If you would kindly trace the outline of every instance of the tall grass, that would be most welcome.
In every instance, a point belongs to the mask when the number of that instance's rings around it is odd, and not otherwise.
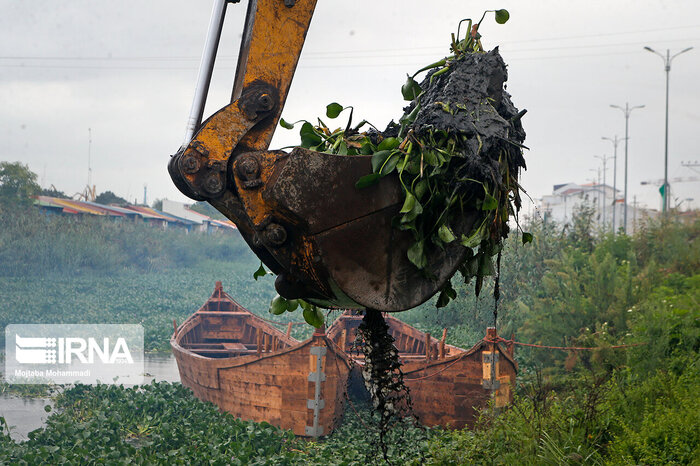
[[[159,271],[171,268],[192,267],[208,260],[229,260],[245,255],[252,257],[247,246],[238,233],[188,233],[181,229],[165,230],[145,223],[99,217],[89,217],[48,215],[31,208],[0,213],[0,275],[6,276],[33,275],[43,275],[55,272],[73,274],[112,274],[121,270],[134,269],[145,271]]]

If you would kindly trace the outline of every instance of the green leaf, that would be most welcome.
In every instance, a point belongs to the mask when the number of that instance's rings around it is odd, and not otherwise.
[[[419,269],[424,269],[427,264],[427,259],[424,252],[424,241],[419,241],[415,243],[408,249],[407,254],[408,259]]]
[[[348,147],[344,140],[342,141],[341,141],[336,152],[337,155],[348,155]]]
[[[527,232],[523,232],[522,237],[522,243],[525,244],[530,243],[533,241],[533,237],[532,233]]]
[[[375,151],[374,145],[370,142],[367,142],[362,145],[360,149],[360,154],[365,155],[372,155]]]
[[[469,248],[473,248],[479,245],[482,239],[483,234],[485,229],[486,223],[487,218],[477,229],[473,230],[469,236],[462,234],[460,239],[460,243],[464,246]]]
[[[495,275],[495,271],[491,257],[487,254],[482,254],[480,258],[479,265],[478,276],[482,277]]]
[[[447,225],[443,224],[439,229],[438,231],[438,235],[441,240],[445,243],[450,243],[456,239],[453,233],[449,227]]]
[[[286,312],[288,304],[286,299],[278,295],[272,300],[270,305],[269,312],[274,315],[280,315]]]
[[[402,85],[401,90],[403,98],[407,101],[411,101],[415,99],[422,91],[422,89],[416,80],[408,75],[406,82]]]
[[[383,164],[384,164],[391,154],[391,150],[382,150],[375,152],[372,156],[371,162],[372,166],[373,173],[378,173]]]
[[[418,200],[422,199],[422,198],[427,191],[428,189],[428,184],[426,179],[419,181],[415,186],[414,191],[416,199]]]
[[[493,210],[497,208],[498,207],[498,203],[496,199],[487,192],[483,201],[483,203],[481,209],[484,210]]]
[[[299,306],[299,301],[295,299],[292,299],[287,301],[286,311],[289,312],[294,312]]]
[[[510,16],[508,11],[505,9],[500,9],[495,11],[495,18],[497,23],[500,24],[504,24],[508,21]]]
[[[321,311],[315,306],[311,306],[308,308],[304,309],[303,314],[304,319],[308,324],[314,326],[312,327],[318,328],[324,325],[324,317]]]
[[[312,124],[306,121],[302,126],[300,130],[301,142],[302,147],[308,148],[319,145],[322,141],[321,137],[317,134]]]
[[[415,120],[421,107],[420,104],[416,104],[412,111],[408,114],[401,117],[399,121],[403,127],[404,126],[411,125]]]
[[[451,300],[456,298],[456,291],[452,286],[449,280],[443,287],[436,303],[436,307],[439,308],[445,307],[449,302]]]
[[[332,103],[327,105],[326,116],[329,118],[333,119],[337,117],[341,113],[344,108],[343,106],[335,102]]]
[[[382,177],[387,175],[391,173],[396,167],[400,159],[400,153],[394,153],[386,162],[382,167],[380,173]]]
[[[292,129],[294,128],[294,124],[289,123],[282,118],[281,117],[279,122],[280,126],[286,129]]]
[[[257,282],[258,277],[259,278],[267,275],[267,272],[263,265],[262,260],[260,263],[260,267],[254,272],[253,277]]]
[[[398,147],[401,143],[401,141],[397,138],[393,137],[389,137],[384,139],[383,139],[378,146],[378,150],[382,151],[383,150],[390,150],[398,148]]]
[[[359,189],[365,188],[373,185],[377,183],[381,179],[381,175],[377,173],[372,173],[362,177],[355,183],[355,187]]]
[[[474,256],[466,261],[460,269],[460,271],[464,279],[465,283],[471,280],[471,278],[478,274],[479,256]]]
[[[416,200],[413,194],[407,191],[405,200],[403,205],[400,211],[400,213],[407,213],[413,210]]]

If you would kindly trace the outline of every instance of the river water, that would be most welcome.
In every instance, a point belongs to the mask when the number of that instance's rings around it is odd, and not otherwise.
[[[10,428],[10,436],[17,441],[27,440],[30,431],[43,427],[50,413],[45,411],[45,406],[53,404],[50,398],[29,398],[3,393],[0,397],[0,417],[4,417]],[[152,380],[172,382],[179,382],[180,379],[175,359],[171,353],[146,353],[144,363],[144,384],[150,383]]]

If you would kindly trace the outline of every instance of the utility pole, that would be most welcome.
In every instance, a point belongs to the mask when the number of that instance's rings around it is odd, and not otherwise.
[[[625,103],[625,108],[615,105],[609,105],[613,108],[616,108],[622,111],[625,117],[625,158],[624,181],[624,201],[623,230],[626,235],[627,233],[627,223],[628,201],[627,197],[628,193],[627,186],[628,188],[628,153],[629,131],[629,116],[634,109],[644,108],[646,105],[635,106],[630,108],[629,103]]]
[[[616,189],[617,169],[617,146],[620,140],[615,134],[614,138],[602,137],[603,140],[607,140],[613,143],[614,147],[614,157],[613,184],[613,200],[612,207],[613,205],[612,218],[612,230],[613,234],[616,234],[616,205],[617,193]]]
[[[644,49],[661,57],[664,62],[664,67],[666,74],[666,93],[665,116],[665,138],[664,161],[664,182],[662,196],[662,200],[663,204],[662,211],[665,215],[668,209],[670,196],[669,195],[670,187],[668,183],[668,138],[669,102],[669,80],[672,60],[679,55],[692,49],[694,47],[689,47],[671,56],[668,48],[665,56],[649,47],[645,45]]]
[[[593,156],[602,161],[603,167],[603,177],[602,181],[603,185],[603,207],[602,211],[603,219],[603,229],[605,232],[606,220],[606,190],[606,164],[607,160],[611,159],[613,157],[607,157],[604,155],[600,156]],[[613,230],[614,233],[614,227]],[[599,182],[600,184],[600,179]],[[614,209],[613,212],[614,214]]]

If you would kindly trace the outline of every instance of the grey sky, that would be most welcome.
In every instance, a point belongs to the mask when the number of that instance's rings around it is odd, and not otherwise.
[[[485,9],[508,8],[512,19],[504,26],[488,18],[482,26],[485,48],[499,45],[509,68],[508,88],[517,107],[529,109],[523,121],[529,148],[524,186],[533,198],[552,192],[552,184],[570,181],[584,183],[596,176],[597,155],[612,155],[612,145],[600,137],[624,136],[624,115],[608,105],[647,105],[633,112],[630,122],[629,202],[635,194],[640,202],[656,209],[661,204],[656,186],[641,186],[639,181],[663,178],[664,74],[662,60],[641,48],[646,44],[662,52],[697,47],[673,61],[671,91],[669,177],[700,177],[700,173],[681,167],[681,162],[700,160],[700,4],[697,0],[473,1],[357,1],[319,0],[283,117],[291,121],[322,116],[327,103],[334,101],[355,106],[355,115],[381,126],[400,115],[403,104],[399,90],[407,73],[446,55],[451,33],[461,18],[480,15]],[[92,128],[92,180],[99,192],[107,190],[141,200],[147,183],[150,203],[155,197],[186,200],[173,186],[165,169],[168,157],[182,141],[212,1],[161,0],[108,2],[102,0],[42,1],[0,0],[2,40],[0,44],[0,160],[26,162],[46,187],[52,184],[69,194],[81,191],[87,183],[88,128]],[[230,6],[205,116],[225,105],[230,94],[246,2]],[[700,182],[672,183],[674,198],[695,198],[694,207],[700,206]],[[279,128],[272,147],[297,143],[298,133]],[[618,147],[618,188],[622,184],[624,143]],[[612,185],[612,161],[606,179]]]

